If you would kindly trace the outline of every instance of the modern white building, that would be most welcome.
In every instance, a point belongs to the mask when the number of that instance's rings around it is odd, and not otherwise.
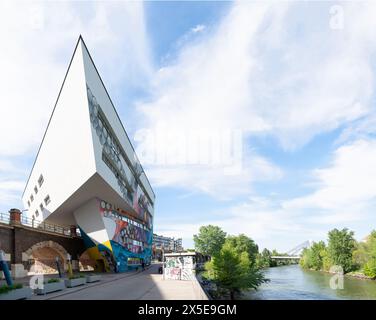
[[[151,252],[155,195],[128,137],[126,132],[85,44],[80,36],[59,94],[22,197],[23,203],[30,216],[38,220],[63,225],[78,226],[88,248],[88,255],[96,261],[98,269],[111,270],[116,264],[120,271],[125,271],[133,264],[138,264],[143,259],[146,263],[150,260]]]

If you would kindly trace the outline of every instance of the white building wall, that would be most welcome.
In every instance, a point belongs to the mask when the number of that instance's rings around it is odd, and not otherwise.
[[[82,51],[83,43],[79,41],[62,89],[33,168],[22,198],[24,206],[30,210],[27,216],[31,217],[38,208],[39,214],[38,219],[45,219],[67,199],[95,173],[95,163],[88,103]],[[42,173],[44,180],[43,185],[39,188],[38,179]],[[43,199],[49,194],[51,202],[46,206]],[[39,206],[41,202],[46,208],[41,216]],[[34,199],[29,208],[27,202],[33,193]],[[34,186],[38,187],[38,194],[34,193]]]

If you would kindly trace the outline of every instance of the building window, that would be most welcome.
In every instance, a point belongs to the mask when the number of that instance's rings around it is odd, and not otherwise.
[[[39,215],[39,213],[37,209],[35,212],[35,216],[38,217]]]
[[[46,206],[49,204],[51,200],[50,201],[50,197],[51,196],[47,195],[44,200]]]
[[[30,206],[30,201],[28,200],[27,202],[29,208]]]
[[[31,202],[33,202],[34,198],[34,196],[32,194],[30,197]]]
[[[40,207],[41,212],[43,212],[44,207],[42,203],[41,202]]]
[[[41,174],[38,180],[39,187],[41,187],[44,181],[43,175]]]
[[[36,185],[34,188],[35,195],[36,194],[38,193],[38,189]]]

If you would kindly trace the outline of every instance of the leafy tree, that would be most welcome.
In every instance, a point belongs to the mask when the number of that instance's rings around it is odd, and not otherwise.
[[[364,256],[366,257],[366,261],[363,266],[363,270],[365,275],[375,279],[376,275],[376,232],[374,229],[368,237],[367,237],[366,241],[363,245],[364,251],[365,252]]]
[[[321,241],[317,243],[313,243],[313,244],[310,248],[306,248],[303,250],[303,254],[301,259],[300,261],[300,265],[304,268],[318,270],[323,270],[324,258],[326,255],[326,247],[324,242],[322,241]]]
[[[376,278],[376,259],[371,259],[365,264],[364,269],[364,274],[367,276],[372,278]]]
[[[256,257],[258,253],[258,247],[256,243],[250,238],[243,234],[241,234],[237,236],[228,236],[225,241],[225,243],[227,243],[231,246],[235,248],[235,249],[238,253],[247,252],[252,263],[253,265],[256,261]]]
[[[356,245],[355,249],[352,254],[352,257],[354,268],[358,269],[362,269],[369,259],[369,255],[368,248],[367,244],[363,242],[357,242]]]
[[[353,269],[353,263],[352,254],[355,247],[356,242],[354,238],[354,232],[350,231],[346,228],[341,230],[335,229],[331,230],[328,234],[328,256],[332,265],[342,266],[344,272],[347,273]]]
[[[226,242],[223,246],[218,254],[213,256],[212,260],[205,265],[207,272],[207,276],[216,282],[219,287],[225,289],[229,292],[231,300],[235,299],[235,294],[248,289],[255,289],[264,282],[267,281],[261,271],[255,268],[250,260],[248,251],[240,252],[238,248],[231,242]]]
[[[193,237],[195,245],[196,250],[205,255],[213,256],[219,253],[224,243],[226,238],[226,234],[220,227],[211,225],[201,226],[199,230],[199,234]]]
[[[265,248],[262,252],[257,255],[256,264],[258,268],[265,268],[270,267],[272,263],[271,256],[272,255],[270,251],[269,250]]]

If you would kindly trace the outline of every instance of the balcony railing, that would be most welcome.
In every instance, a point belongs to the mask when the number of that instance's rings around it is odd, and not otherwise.
[[[26,217],[21,217],[21,222],[20,220],[21,225],[22,225],[33,228],[38,230],[51,232],[53,233],[60,234],[68,236],[72,236],[71,227],[58,225],[49,223],[48,222],[40,221]],[[0,221],[1,223],[10,224],[11,222],[10,216],[9,213],[0,213]],[[79,230],[77,227],[76,232],[75,237],[76,236],[80,237],[81,235]]]

